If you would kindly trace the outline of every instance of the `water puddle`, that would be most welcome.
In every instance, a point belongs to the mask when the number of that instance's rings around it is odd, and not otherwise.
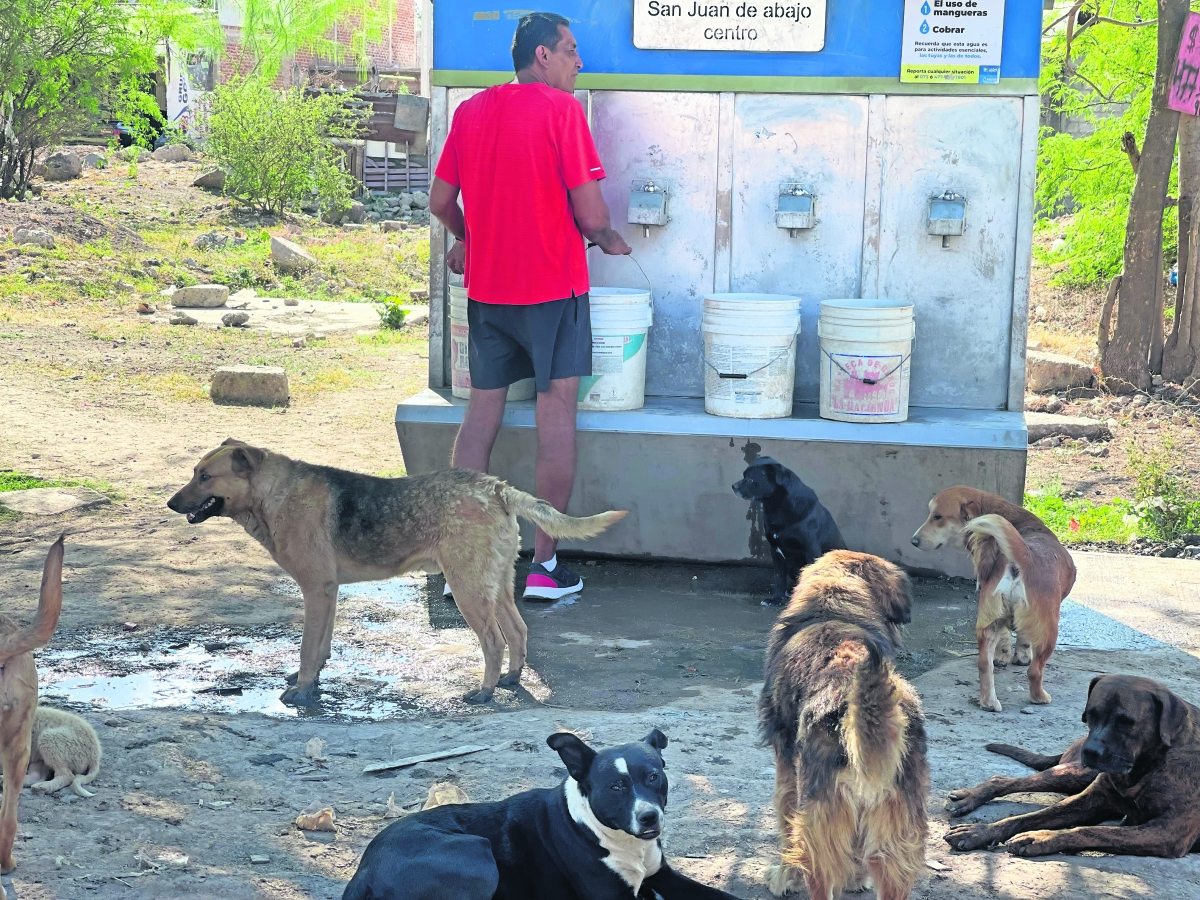
[[[225,713],[252,712],[278,717],[318,716],[349,720],[427,717],[431,715],[460,715],[473,709],[460,700],[462,693],[477,686],[483,663],[477,641],[453,605],[427,591],[424,577],[410,577],[346,586],[341,591],[331,657],[321,674],[321,701],[311,708],[297,709],[280,703],[285,675],[298,667],[301,625],[246,628],[141,628],[130,632],[110,627],[56,635],[56,648],[37,655],[41,698],[53,705],[98,710],[169,708]],[[536,674],[526,668],[521,692],[497,690],[496,701],[501,708],[514,708],[544,699],[549,693]],[[282,580],[272,592],[299,597],[299,590],[291,580]]]

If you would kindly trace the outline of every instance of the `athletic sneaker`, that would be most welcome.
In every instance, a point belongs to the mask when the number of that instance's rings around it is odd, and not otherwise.
[[[548,572],[542,564],[534,562],[530,565],[523,600],[553,601],[568,595],[581,592],[583,588],[583,582],[581,578],[568,570],[561,562],[557,564],[553,572]]]

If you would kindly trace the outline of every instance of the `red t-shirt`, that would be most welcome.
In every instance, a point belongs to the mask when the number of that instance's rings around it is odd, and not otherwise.
[[[605,176],[581,105],[571,94],[540,83],[496,85],[469,99],[458,108],[436,169],[437,178],[460,188],[466,225],[465,285],[471,298],[483,303],[527,305],[586,294],[589,282],[584,240],[575,222],[568,191]]]

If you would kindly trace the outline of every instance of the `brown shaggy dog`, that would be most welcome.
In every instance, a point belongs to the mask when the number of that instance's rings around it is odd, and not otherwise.
[[[16,867],[12,851],[17,828],[18,803],[30,758],[31,734],[38,697],[38,681],[32,651],[48,643],[57,625],[62,603],[62,565],[64,553],[62,536],[50,549],[44,567],[38,608],[34,622],[19,630],[14,620],[0,613],[0,765],[3,769],[3,801],[0,807],[0,873],[7,874]],[[0,900],[6,895],[0,885]]]
[[[828,553],[803,570],[789,604],[773,628],[768,645],[764,686],[760,701],[760,725],[764,739],[774,750],[776,769],[775,804],[779,822],[783,865],[771,868],[768,887],[777,897],[797,889],[802,876],[812,900],[832,900],[844,890],[859,890],[873,882],[878,900],[906,900],[923,866],[927,824],[926,800],[930,786],[923,713],[917,692],[894,669],[892,660],[902,644],[901,625],[912,621],[909,578],[897,566],[867,554],[839,550]]]
[[[1028,666],[1029,696],[1034,704],[1050,704],[1051,698],[1043,686],[1044,669],[1056,646],[1061,604],[1075,584],[1076,570],[1070,554],[1038,517],[994,494],[961,485],[943,490],[930,501],[928,518],[911,540],[915,547],[931,551],[947,546],[971,555],[979,588],[976,632],[978,645],[979,699],[981,709],[998,712],[1003,710],[995,692],[994,664],[1006,665],[1011,661]],[[1018,633],[1014,653],[1010,630]]]

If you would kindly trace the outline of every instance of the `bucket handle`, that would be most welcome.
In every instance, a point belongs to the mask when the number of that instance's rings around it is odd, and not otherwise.
[[[653,305],[653,288],[651,280],[643,268],[632,253],[626,255],[635,263],[635,264],[647,282],[651,296],[651,302]],[[589,250],[600,245],[589,241],[587,243],[586,250]]]
[[[748,373],[723,373],[709,362],[705,357],[704,364],[714,371],[720,379],[745,380],[768,368],[776,362],[786,357],[792,350],[795,340],[795,336],[793,336],[786,348],[778,355],[769,360],[766,364]]]
[[[901,361],[891,370],[884,375],[877,379],[862,378],[849,373],[823,346],[820,351],[839,369],[848,377],[853,380],[871,386],[878,384],[886,380],[897,371],[902,368],[907,361],[911,358],[911,352],[903,357]]]

